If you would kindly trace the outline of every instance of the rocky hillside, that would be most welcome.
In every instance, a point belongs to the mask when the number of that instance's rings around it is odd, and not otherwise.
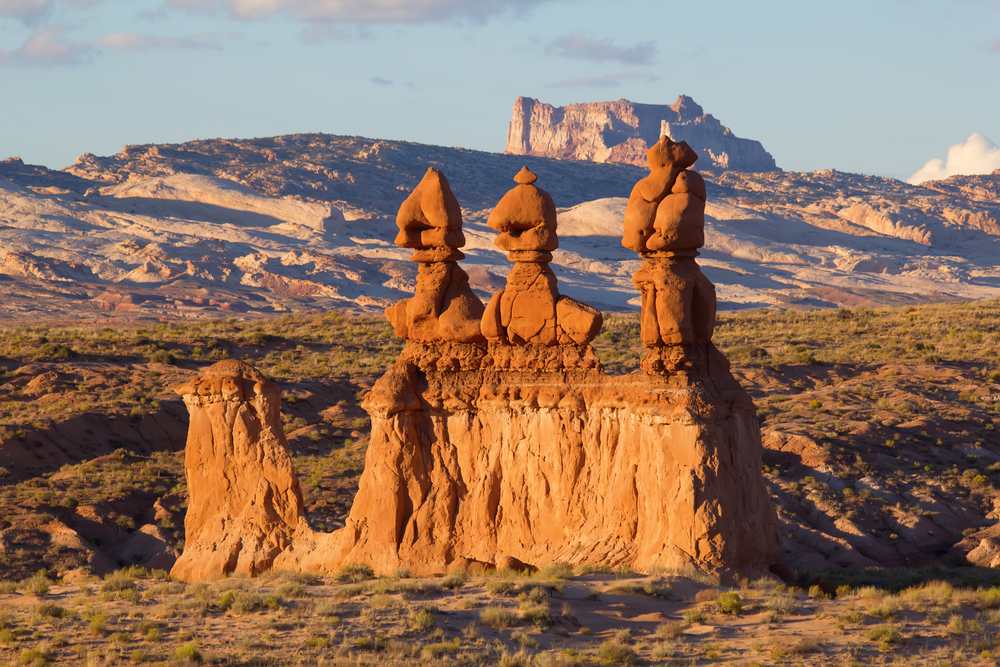
[[[700,169],[716,172],[731,170],[751,172],[779,171],[774,160],[758,141],[739,138],[688,96],[681,95],[673,105],[637,104],[624,99],[612,102],[574,104],[556,108],[532,98],[520,97],[514,104],[512,120],[508,128],[506,153],[592,161],[597,162],[616,162],[646,167],[645,153],[664,134],[676,141],[685,141],[701,155]]]
[[[647,172],[633,165],[497,154],[408,143],[326,135],[292,135],[265,139],[196,141],[177,145],[128,146],[115,156],[84,155],[65,171],[52,171],[13,159],[0,163],[0,313],[11,320],[251,316],[318,310],[379,313],[387,305],[412,293],[415,268],[407,252],[394,246],[396,209],[430,166],[443,170],[462,206],[467,240],[465,266],[478,296],[487,301],[511,268],[485,223],[491,208],[511,186],[514,173],[527,164],[558,205],[560,246],[553,264],[563,293],[609,311],[636,309],[639,299],[631,280],[640,258],[620,245],[624,205],[633,184]],[[707,242],[701,259],[706,275],[717,285],[723,309],[771,306],[798,308],[893,304],[987,298],[1000,292],[996,245],[1000,236],[1000,175],[957,177],[916,187],[896,180],[826,171],[810,173],[728,171],[708,176]]]

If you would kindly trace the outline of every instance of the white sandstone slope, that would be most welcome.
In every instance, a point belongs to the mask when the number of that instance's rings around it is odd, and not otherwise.
[[[467,242],[464,266],[478,295],[485,300],[502,284],[510,263],[493,244],[494,234],[485,219],[522,164],[528,164],[559,206],[559,245],[553,265],[563,293],[607,310],[634,309],[639,299],[630,279],[641,260],[619,244],[626,196],[645,170],[630,166],[496,154],[328,135],[296,135],[263,140],[194,142],[178,146],[129,147],[110,159],[85,156],[64,173],[10,161],[0,163],[0,312],[9,319],[96,317],[218,317],[226,312],[246,316],[317,309],[375,313],[413,292],[416,269],[407,252],[394,247],[396,208],[430,165],[443,170],[462,205]],[[892,180],[827,171],[810,174],[729,172],[708,179],[706,243],[700,263],[717,287],[722,308],[855,306],[994,297],[1000,293],[1000,176],[959,177],[918,187]]]

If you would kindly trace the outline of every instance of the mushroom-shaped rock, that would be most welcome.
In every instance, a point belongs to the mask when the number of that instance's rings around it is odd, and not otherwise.
[[[465,257],[458,249],[465,244],[460,207],[443,173],[431,168],[398,210],[397,225],[400,230],[395,242],[398,246],[416,249],[412,260],[419,262],[416,290],[412,298],[402,300],[385,310],[397,336],[420,343],[434,344],[447,343],[484,343],[485,339],[479,329],[484,306],[471,289],[467,275],[455,260]]]
[[[305,524],[302,495],[287,448],[280,413],[280,395],[275,386],[253,367],[239,360],[228,359],[211,366],[203,376],[189,382],[178,389],[190,413],[190,423],[185,455],[185,468],[189,497],[185,526],[186,537],[184,550],[171,571],[172,576],[187,581],[209,579],[236,573],[252,575],[268,570],[277,556],[291,543],[293,533]]]
[[[551,251],[559,246],[556,228],[556,209],[551,197],[536,186],[537,176],[525,167],[514,178],[517,185],[503,196],[488,218],[488,225],[501,233],[495,241],[496,246],[509,251],[508,258],[515,263],[508,276],[505,288],[497,292],[486,307],[481,326],[482,333],[490,343],[534,346],[587,345],[599,331],[603,318],[597,310],[559,294],[556,277],[548,264],[552,258]]]
[[[558,241],[556,233],[556,208],[550,195],[536,186],[537,176],[525,167],[513,178],[518,185],[506,193],[488,217],[487,224],[493,229],[501,233],[495,241],[496,246],[507,251],[546,251],[550,252],[558,247]]]
[[[461,209],[457,199],[451,190],[448,181],[442,172],[429,167],[422,180],[400,207],[397,217],[397,226],[400,230],[395,240],[397,246],[422,250],[441,248],[459,249],[465,245],[465,238],[462,229]]]

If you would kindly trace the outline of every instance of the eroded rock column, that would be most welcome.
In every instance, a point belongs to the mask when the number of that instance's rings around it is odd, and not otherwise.
[[[705,182],[697,172],[689,170],[698,158],[685,142],[675,143],[664,135],[646,154],[651,174],[637,183],[632,192],[625,213],[623,247],[637,251],[645,260],[632,279],[642,294],[641,339],[649,351],[641,366],[648,372],[662,372],[671,365],[672,346],[709,343],[712,339],[716,313],[716,297],[714,285],[703,275],[694,258],[698,255],[697,249],[704,245]]]
[[[190,413],[190,423],[185,455],[185,470],[189,495],[188,509],[185,520],[186,541],[183,552],[171,570],[172,576],[187,581],[210,579],[237,573],[253,575],[270,569],[276,557],[288,548],[297,529],[306,528],[302,494],[288,452],[280,415],[280,395],[276,387],[254,368],[239,360],[229,359],[213,365],[203,376],[184,385],[178,389]]]

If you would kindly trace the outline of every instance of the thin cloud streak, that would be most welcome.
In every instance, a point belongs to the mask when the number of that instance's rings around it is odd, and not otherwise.
[[[226,33],[222,35],[207,33],[194,34],[179,38],[151,36],[130,32],[107,33],[90,40],[74,41],[65,37],[68,30],[64,25],[41,30],[29,37],[21,47],[12,50],[0,48],[0,66],[45,67],[78,65],[90,60],[100,51],[138,52],[155,50],[168,51],[179,49],[211,49],[218,50],[222,48],[222,36],[232,40],[241,38],[240,33]]]
[[[365,24],[409,24],[463,20],[483,22],[495,16],[507,13],[523,15],[539,4],[558,0],[164,0],[166,8],[191,14],[227,12],[236,19],[256,20],[282,14],[298,21]]]
[[[600,40],[578,34],[558,38],[552,41],[545,49],[547,54],[577,59],[602,62],[618,62],[629,65],[642,65],[649,64],[657,53],[654,41],[646,42],[627,47],[616,46],[613,39]]]
[[[547,87],[554,88],[610,88],[619,86],[623,82],[639,80],[646,82],[653,82],[659,80],[660,76],[651,76],[635,71],[625,71],[601,76],[585,77],[577,77],[549,84]]]

